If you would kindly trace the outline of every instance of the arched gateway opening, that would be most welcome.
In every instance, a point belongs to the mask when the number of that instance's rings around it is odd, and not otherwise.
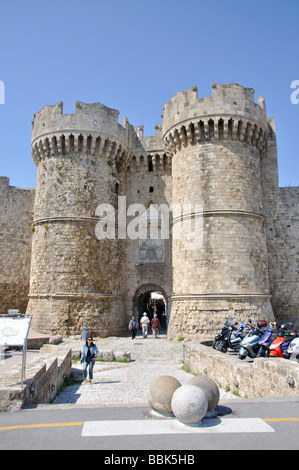
[[[133,301],[133,307],[134,315],[139,322],[144,312],[146,312],[151,320],[156,312],[157,313],[161,326],[160,332],[165,333],[167,332],[168,322],[168,314],[169,304],[168,297],[164,289],[157,285],[151,284],[146,284],[137,289],[134,296]]]

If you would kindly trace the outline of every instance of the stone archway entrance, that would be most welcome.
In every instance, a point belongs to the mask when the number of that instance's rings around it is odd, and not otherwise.
[[[168,296],[164,289],[157,285],[153,284],[145,284],[138,288],[135,293],[133,300],[133,311],[136,318],[139,321],[145,311],[151,320],[155,312],[157,314],[161,324],[161,330],[159,331],[166,333],[168,325],[168,321],[169,303]]]

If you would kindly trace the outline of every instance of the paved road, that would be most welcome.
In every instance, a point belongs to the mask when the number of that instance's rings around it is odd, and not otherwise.
[[[167,451],[173,454],[179,451],[188,450],[190,454],[196,455],[196,451],[204,449],[237,450],[249,449],[262,450],[299,450],[299,410],[298,401],[276,402],[234,400],[221,404],[221,412],[217,417],[204,419],[200,427],[194,428],[180,424],[174,419],[162,419],[153,416],[148,406],[104,407],[95,407],[91,405],[85,407],[61,405],[57,407],[45,406],[34,409],[28,409],[13,413],[3,413],[0,417],[0,449],[15,450],[23,449],[44,450],[62,449],[77,450],[95,449],[102,450],[102,456],[109,456],[113,450],[115,455],[119,455],[118,451],[129,451],[127,455],[136,455],[136,451],[142,450],[153,451]]]
[[[139,337],[134,342],[129,338],[109,338],[97,341],[98,347],[108,349],[131,350],[133,361],[129,364],[97,364],[95,369],[94,383],[69,387],[58,397],[53,405],[45,405],[12,413],[0,413],[0,449],[51,449],[92,449],[103,450],[99,455],[103,460],[123,455],[120,451],[127,451],[127,456],[140,457],[138,461],[127,461],[132,467],[152,463],[148,461],[150,454],[167,451],[174,455],[179,451],[187,450],[191,460],[199,457],[198,451],[202,449],[285,449],[299,449],[299,397],[285,400],[243,400],[234,398],[223,390],[215,415],[204,419],[199,427],[185,426],[174,418],[167,418],[155,415],[147,403],[146,389],[154,377],[165,373],[176,376],[182,384],[187,382],[191,374],[181,371],[182,345],[169,342],[164,338],[156,340],[152,338],[145,340]],[[137,454],[141,449],[147,451],[146,455]]]

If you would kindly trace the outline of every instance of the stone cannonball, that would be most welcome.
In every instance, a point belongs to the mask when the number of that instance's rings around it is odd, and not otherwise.
[[[204,376],[194,376],[188,381],[188,385],[189,384],[197,386],[203,390],[207,398],[208,402],[208,411],[211,411],[215,409],[218,404],[220,396],[219,389],[216,383],[211,378]]]
[[[192,385],[187,384],[182,386],[175,391],[172,398],[171,402],[172,410],[176,418],[183,423],[188,424],[194,424],[198,423],[203,419],[206,414],[208,407],[208,401],[206,396],[204,392],[198,386]]]
[[[172,413],[171,405],[171,401],[173,394],[182,384],[174,377],[164,375],[166,376],[160,376],[152,382],[149,388],[149,392],[148,399],[150,405],[152,409],[160,413]]]

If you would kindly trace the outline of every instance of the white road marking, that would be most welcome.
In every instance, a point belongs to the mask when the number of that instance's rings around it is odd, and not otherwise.
[[[180,434],[215,433],[258,433],[275,432],[271,426],[259,418],[227,419],[211,418],[213,419],[203,419],[199,425],[186,425],[174,419],[166,420],[120,420],[98,421],[89,421],[84,423],[81,436],[85,437],[97,437],[114,436],[135,435]]]

